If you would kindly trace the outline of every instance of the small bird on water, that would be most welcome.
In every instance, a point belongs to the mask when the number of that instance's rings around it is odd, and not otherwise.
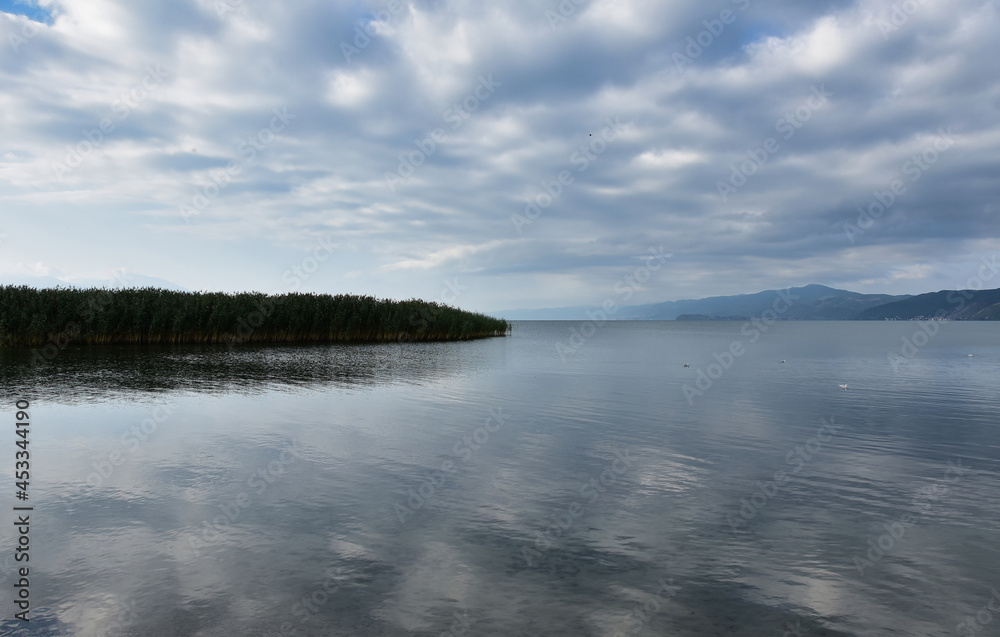
[[[846,384],[838,384],[838,387],[845,390],[848,389],[848,385]]]
[[[689,363],[685,363],[684,362],[683,367],[688,368],[690,367],[690,365]]]
[[[786,363],[786,360],[783,359],[778,362],[780,363]]]

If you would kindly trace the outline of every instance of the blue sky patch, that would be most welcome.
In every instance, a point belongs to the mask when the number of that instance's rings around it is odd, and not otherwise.
[[[37,2],[31,2],[24,0],[0,0],[0,11],[16,15],[23,15],[34,21],[51,25],[53,22],[53,16],[51,10],[45,7],[39,6]]]

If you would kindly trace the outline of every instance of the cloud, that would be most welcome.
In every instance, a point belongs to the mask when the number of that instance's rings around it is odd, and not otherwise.
[[[35,22],[47,24],[51,24],[54,16],[57,12],[58,6],[53,0],[2,0],[0,3],[0,11],[10,15],[23,16]]]
[[[917,293],[945,285],[963,257],[972,266],[1000,232],[998,204],[1000,83],[992,69],[992,47],[1000,22],[995,2],[909,3],[907,13],[888,0],[727,2],[720,5],[594,0],[561,12],[559,4],[524,0],[494,7],[464,0],[274,5],[250,0],[133,3],[90,0],[58,7],[23,40],[0,55],[0,128],[0,200],[3,261],[46,264],[72,277],[120,265],[194,289],[280,289],[282,272],[308,254],[315,240],[330,235],[340,248],[304,285],[322,292],[356,291],[398,298],[434,295],[448,277],[465,276],[468,288],[458,303],[473,310],[599,303],[633,258],[660,244],[677,256],[645,289],[643,303],[819,282],[861,288],[880,280],[886,293]],[[906,188],[852,243],[849,228],[896,179]],[[520,233],[512,218],[538,197],[553,199]],[[28,17],[0,12],[0,33],[21,33]],[[950,127],[954,143],[929,160],[936,136]],[[621,135],[594,148],[609,119],[620,121]],[[280,131],[270,128],[275,108],[295,115]],[[722,200],[718,183],[733,183],[735,167],[745,180]],[[211,193],[210,203],[186,217],[181,207]],[[820,107],[806,107],[818,87],[832,95]],[[114,126],[95,141],[103,119]],[[573,179],[551,195],[564,172]]]

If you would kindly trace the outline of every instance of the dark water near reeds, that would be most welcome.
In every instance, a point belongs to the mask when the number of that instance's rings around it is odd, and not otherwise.
[[[30,625],[13,621],[13,575],[2,583],[0,634],[9,635],[749,635],[914,635],[998,634],[1000,575],[1000,323],[948,323],[894,368],[887,358],[920,328],[917,323],[778,323],[753,341],[741,323],[607,323],[562,361],[555,344],[570,345],[570,322],[518,322],[510,337],[451,344],[247,347],[69,348],[44,367],[32,370],[23,355],[0,354],[0,390],[6,435],[0,442],[0,568],[14,551],[14,399],[31,400]],[[735,341],[745,348],[727,369],[711,366]],[[684,396],[702,371],[717,377],[701,395]]]

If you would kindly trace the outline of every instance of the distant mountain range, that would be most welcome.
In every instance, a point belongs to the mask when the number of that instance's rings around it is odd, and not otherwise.
[[[914,296],[902,300],[873,307],[862,311],[858,317],[862,320],[907,320],[929,318],[941,318],[951,320],[1000,320],[1000,289],[986,290],[941,291]]]
[[[943,291],[918,295],[863,294],[814,284],[785,290],[768,290],[753,294],[673,301],[661,303],[620,307],[607,318],[617,320],[746,320],[761,316],[769,310],[780,320],[910,320],[934,317],[955,320],[1000,320],[1000,290],[966,291]],[[599,311],[599,307],[577,306],[536,310],[514,310],[497,313],[503,318],[517,320],[587,320],[587,314]]]

